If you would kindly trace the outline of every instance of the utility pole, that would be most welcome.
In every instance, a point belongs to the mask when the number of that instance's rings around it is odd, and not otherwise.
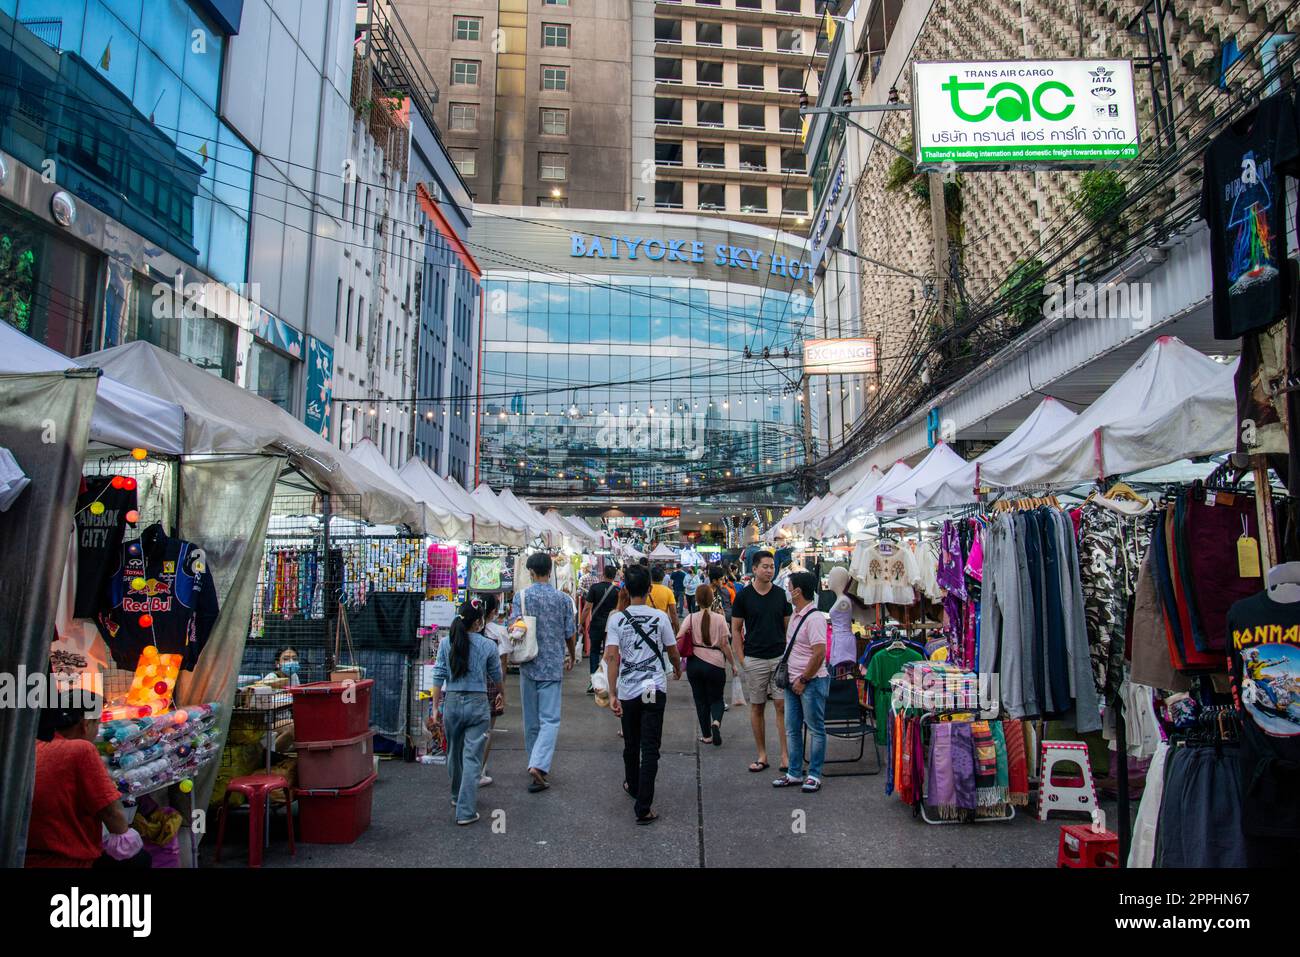
[[[931,171],[927,174],[929,186],[935,270],[937,281],[937,293],[939,297],[939,308],[940,324],[945,328],[952,324],[952,298],[950,288],[949,240],[944,187],[944,173]]]

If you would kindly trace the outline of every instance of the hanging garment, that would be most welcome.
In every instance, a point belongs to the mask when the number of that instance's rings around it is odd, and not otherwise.
[[[1061,557],[1059,568],[1062,576],[1061,586],[1070,694],[1074,701],[1074,721],[1076,730],[1084,734],[1101,728],[1101,703],[1092,684],[1087,645],[1087,634],[1077,544],[1070,518],[1054,508],[1051,512],[1056,526],[1058,547]]]
[[[1001,515],[985,530],[982,593],[980,608],[980,631],[979,674],[998,676],[998,688],[1002,704],[1009,716],[1018,718],[1037,711],[1037,701],[1026,702],[1022,663],[1022,636],[1032,628],[1033,612],[1023,555],[1016,547],[1014,523],[1010,515]],[[1027,705],[1033,708],[1027,713]]]
[[[1029,789],[1028,774],[1028,762],[1023,724],[1018,720],[1005,719],[1001,722],[1006,743],[1008,767],[1008,803],[1019,806],[1027,806]]]
[[[1158,745],[1146,776],[1146,783],[1132,831],[1133,836],[1127,866],[1131,868],[1151,868],[1154,861],[1160,812],[1164,791],[1165,766],[1169,750],[1168,744],[1162,740]]]
[[[1152,688],[1126,680],[1121,686],[1116,697],[1122,709],[1125,723],[1127,752],[1129,756],[1141,759],[1152,757],[1161,741],[1160,725],[1154,708]],[[1107,708],[1103,730],[1104,738],[1112,743],[1117,740],[1115,708]]]
[[[1153,571],[1154,549],[1150,547],[1144,556],[1140,567],[1129,624],[1128,645],[1131,651],[1130,678],[1134,683],[1172,691],[1188,691],[1192,687],[1189,679],[1173,669],[1166,637],[1165,624],[1156,593],[1155,576]],[[1157,537],[1153,528],[1152,543],[1153,547]]]
[[[974,759],[974,767],[976,790],[976,805],[984,807],[1005,803],[1005,793],[997,787],[997,751],[990,722],[981,720],[970,723]]]
[[[910,547],[917,565],[918,575],[916,585],[926,599],[937,602],[942,600],[943,594],[937,580],[938,558],[930,543],[923,541],[909,541],[905,547]]]
[[[75,518],[78,552],[74,613],[77,618],[92,618],[104,608],[106,586],[119,557],[129,512],[138,512],[137,482],[133,477],[115,476],[83,476],[77,500]]]
[[[914,587],[920,582],[920,573],[915,557],[908,548],[887,542],[880,542],[869,547],[859,563],[856,551],[854,560],[860,570],[858,596],[868,605],[885,603],[889,604],[910,605],[916,601]]]
[[[1219,868],[1248,866],[1245,844],[1242,838],[1242,803],[1243,791],[1239,756],[1234,747],[1179,746],[1170,753],[1157,831],[1156,866],[1172,868]]]

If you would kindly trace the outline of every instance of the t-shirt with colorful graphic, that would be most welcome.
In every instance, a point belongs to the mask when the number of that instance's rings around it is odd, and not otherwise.
[[[882,745],[887,743],[887,720],[890,712],[889,705],[891,692],[890,681],[908,662],[922,660],[925,656],[910,646],[903,646],[898,648],[887,647],[878,649],[872,656],[866,670],[865,679],[875,690],[875,710],[876,742]]]
[[[137,483],[135,479],[125,476],[89,476],[82,479],[75,517],[78,551],[74,616],[78,618],[93,618],[100,610],[100,605],[107,579],[113,568],[123,540],[128,514],[138,511]]]
[[[1289,94],[1282,93],[1265,99],[1253,113],[1226,127],[1206,149],[1200,213],[1209,226],[1213,289],[1213,318],[1215,338],[1230,339],[1265,328],[1284,316],[1287,305],[1285,265],[1287,247],[1285,174],[1292,171],[1300,150],[1294,108]]]
[[[1300,709],[1300,603],[1275,602],[1266,591],[1234,603],[1226,616],[1234,700],[1242,718],[1243,831],[1250,836],[1300,838]]]
[[[219,610],[215,585],[203,549],[186,541],[167,537],[157,523],[146,529],[140,538],[122,543],[117,570],[110,576],[103,608],[96,620],[118,668],[134,670],[144,648],[153,644],[161,654],[181,654],[182,669],[191,671],[209,636]]]

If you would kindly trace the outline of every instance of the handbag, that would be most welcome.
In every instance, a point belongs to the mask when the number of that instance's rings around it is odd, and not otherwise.
[[[799,634],[812,612],[804,613],[775,671],[773,680],[776,687],[781,690],[788,690],[790,686],[788,667],[788,659]]]
[[[676,645],[680,659],[685,659],[691,657],[693,653],[694,641],[694,627],[688,615],[688,633],[677,639]]]
[[[509,661],[514,664],[522,664],[534,660],[539,652],[536,635],[537,623],[536,617],[527,614],[526,603],[527,589],[520,595],[521,607],[521,615],[511,626],[508,633],[510,644]]]

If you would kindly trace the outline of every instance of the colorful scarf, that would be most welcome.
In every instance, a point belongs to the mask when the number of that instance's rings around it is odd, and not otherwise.
[[[1028,806],[1028,769],[1024,731],[1021,721],[1008,719],[1001,722],[1006,744],[1008,771],[1008,800],[1011,805]]]
[[[983,808],[1003,802],[997,787],[997,758],[993,735],[988,721],[976,721],[971,723],[971,728],[975,758],[975,776],[977,804]]]
[[[942,819],[953,819],[957,817],[957,793],[953,767],[953,752],[954,724],[941,722],[932,726],[924,801],[936,809]]]
[[[963,723],[954,724],[952,762],[955,788],[957,793],[957,807],[966,810],[974,810],[977,806],[975,755],[971,723]]]

